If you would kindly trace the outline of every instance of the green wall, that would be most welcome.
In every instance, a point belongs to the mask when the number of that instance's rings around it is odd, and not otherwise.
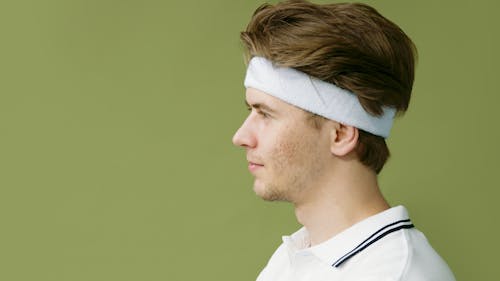
[[[262,1],[239,0],[185,1],[121,0],[0,0],[0,280],[76,280],[254,280],[282,237],[298,228],[291,206],[283,203],[265,203],[254,196],[242,151],[231,144],[231,136],[245,117],[242,49],[238,37],[253,11]],[[408,207],[414,221],[450,265],[459,280],[496,280],[499,227],[498,183],[499,133],[499,92],[496,88],[500,72],[499,6],[496,1],[366,1],[402,27],[416,43],[420,56],[411,108],[404,118],[397,121],[389,142],[393,156],[381,176],[380,183],[391,204],[403,204]]]

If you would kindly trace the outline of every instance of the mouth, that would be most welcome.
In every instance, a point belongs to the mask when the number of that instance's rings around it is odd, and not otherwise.
[[[255,163],[250,161],[248,163],[248,170],[249,168],[250,172],[254,172],[263,167],[264,167],[264,165]]]

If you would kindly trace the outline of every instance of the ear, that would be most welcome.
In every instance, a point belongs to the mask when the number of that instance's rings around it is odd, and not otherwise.
[[[359,132],[357,128],[352,126],[342,124],[337,122],[333,127],[331,131],[330,138],[330,149],[331,153],[337,156],[344,156],[354,150],[358,142]]]

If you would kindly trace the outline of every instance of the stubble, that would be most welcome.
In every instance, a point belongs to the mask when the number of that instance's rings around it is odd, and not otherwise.
[[[283,136],[271,154],[270,164],[268,166],[271,178],[265,184],[264,193],[259,195],[266,201],[283,201],[295,203],[300,199],[300,197],[310,189],[315,177],[317,177],[321,169],[320,164],[315,157],[319,152],[317,144],[317,132],[310,128],[306,128],[302,130],[288,130],[289,133]]]

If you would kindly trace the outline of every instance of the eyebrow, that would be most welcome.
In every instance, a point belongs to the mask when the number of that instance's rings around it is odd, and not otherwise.
[[[271,113],[276,113],[276,111],[272,109],[268,106],[264,104],[260,103],[255,103],[251,105],[245,100],[245,103],[247,107],[251,107],[259,110],[263,110],[268,112]]]

